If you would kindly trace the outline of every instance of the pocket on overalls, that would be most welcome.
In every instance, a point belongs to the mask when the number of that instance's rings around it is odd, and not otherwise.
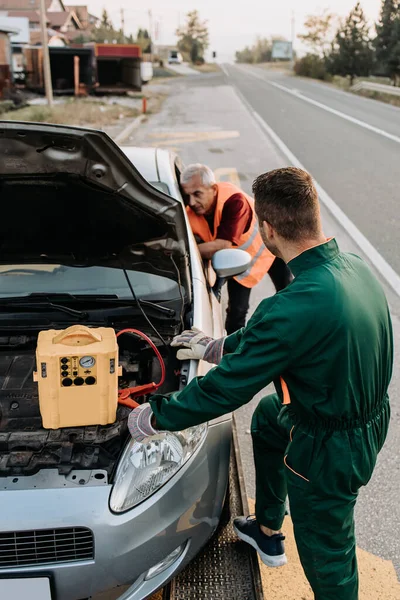
[[[303,432],[298,426],[293,426],[290,432],[290,441],[284,459],[284,464],[288,470],[288,474],[296,479],[298,484],[310,484],[313,480],[313,475],[317,472],[316,455],[319,451],[318,444],[315,436],[310,433]]]

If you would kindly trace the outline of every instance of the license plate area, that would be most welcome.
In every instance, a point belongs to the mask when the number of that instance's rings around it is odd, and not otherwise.
[[[24,599],[35,600],[52,600],[50,581],[48,577],[36,577],[34,578],[25,577],[21,578],[0,578],[0,598],[5,600],[6,599],[20,600]]]

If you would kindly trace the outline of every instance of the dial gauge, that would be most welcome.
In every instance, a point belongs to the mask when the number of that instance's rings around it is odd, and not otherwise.
[[[85,356],[81,358],[79,362],[81,367],[84,368],[92,368],[95,364],[95,358],[91,356]]]

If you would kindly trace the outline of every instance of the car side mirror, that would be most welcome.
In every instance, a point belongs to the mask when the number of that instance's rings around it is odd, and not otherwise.
[[[227,279],[244,273],[249,267],[252,259],[250,254],[248,252],[238,249],[232,248],[230,249],[223,249],[216,252],[212,258],[212,266],[217,276],[217,280],[212,290],[220,301],[222,287]]]

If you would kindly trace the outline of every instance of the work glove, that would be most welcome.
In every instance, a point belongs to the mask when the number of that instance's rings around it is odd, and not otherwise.
[[[197,360],[202,360],[214,364],[219,364],[223,355],[223,348],[225,337],[217,339],[209,337],[193,326],[191,330],[186,330],[182,333],[174,338],[170,345],[173,347],[181,347],[182,349],[177,352],[177,358],[180,360],[188,360],[192,359]]]
[[[159,432],[153,428],[151,423],[153,415],[153,412],[149,403],[144,403],[136,408],[129,414],[128,421],[128,428],[132,438],[136,441],[140,443],[146,438],[155,435]]]

